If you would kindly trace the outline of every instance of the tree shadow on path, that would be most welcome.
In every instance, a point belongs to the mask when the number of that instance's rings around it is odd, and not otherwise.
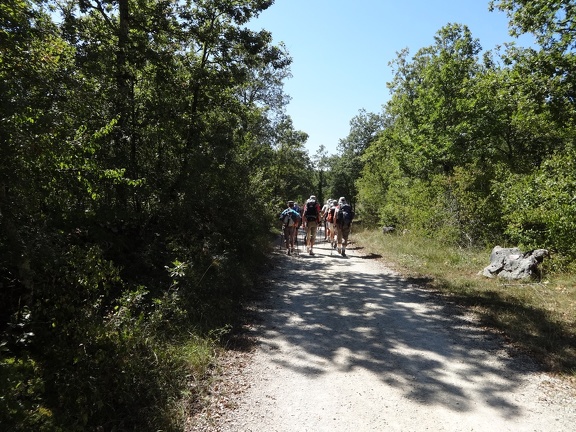
[[[257,331],[261,347],[265,352],[289,351],[291,356],[272,356],[278,367],[289,368],[296,373],[317,378],[335,366],[345,372],[361,368],[371,372],[378,380],[402,393],[404,397],[423,405],[434,405],[461,412],[474,409],[471,400],[481,400],[507,418],[521,416],[521,409],[509,396],[521,385],[523,375],[536,369],[535,363],[507,355],[500,338],[470,321],[451,304],[443,303],[432,293],[396,275],[377,262],[356,255],[344,260],[320,244],[314,256],[303,255],[299,258],[278,256],[279,264],[271,276],[272,290],[269,297],[262,305],[266,318]]]

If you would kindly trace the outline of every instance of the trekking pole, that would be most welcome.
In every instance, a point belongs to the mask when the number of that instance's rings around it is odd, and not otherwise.
[[[298,227],[296,227],[295,244],[296,242],[296,253],[299,257],[299,249],[298,232]]]

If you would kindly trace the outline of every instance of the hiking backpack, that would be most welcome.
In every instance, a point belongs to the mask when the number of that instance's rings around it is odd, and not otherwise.
[[[327,221],[331,223],[334,222],[334,217],[336,208],[337,207],[333,206],[328,210]]]
[[[286,209],[281,213],[280,218],[281,222],[282,221],[284,225],[291,226],[296,225],[298,221],[299,217],[298,213],[296,211],[288,209]]]
[[[317,203],[314,201],[308,201],[306,204],[306,217],[307,221],[313,221],[317,220],[318,216]]]
[[[351,223],[354,218],[354,213],[350,205],[348,204],[343,204],[341,205],[340,205],[336,219],[338,224],[344,227],[348,227]]]

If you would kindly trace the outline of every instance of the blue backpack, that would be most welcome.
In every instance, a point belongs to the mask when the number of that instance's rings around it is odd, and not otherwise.
[[[287,208],[281,213],[279,218],[283,223],[283,224],[291,226],[297,224],[300,217],[299,213],[295,211],[295,210],[291,208]]]
[[[336,219],[337,224],[343,227],[348,227],[350,226],[355,215],[354,212],[349,204],[343,204],[339,207]]]

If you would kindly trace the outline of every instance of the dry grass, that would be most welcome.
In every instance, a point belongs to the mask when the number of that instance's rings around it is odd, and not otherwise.
[[[478,274],[489,262],[490,250],[476,250],[447,247],[436,242],[408,235],[384,234],[378,231],[355,232],[355,240],[371,252],[381,255],[386,261],[393,264],[402,273],[427,280],[427,286],[449,296],[451,300],[477,312],[484,323],[501,331],[518,348],[532,353],[549,371],[576,378],[576,276],[571,274],[548,274],[545,268],[542,280],[538,281],[510,282],[482,277]]]

